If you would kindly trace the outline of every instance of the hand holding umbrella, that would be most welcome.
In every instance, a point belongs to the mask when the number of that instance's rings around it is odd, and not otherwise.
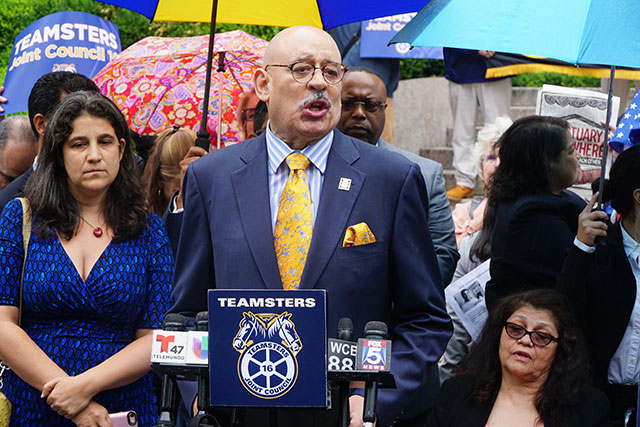
[[[606,236],[607,227],[606,222],[608,217],[605,211],[593,209],[598,199],[599,193],[595,193],[587,205],[579,216],[578,221],[577,239],[584,244],[588,246],[593,247],[597,238]]]

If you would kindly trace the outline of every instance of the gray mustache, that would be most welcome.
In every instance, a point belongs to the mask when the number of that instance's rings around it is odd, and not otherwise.
[[[328,104],[328,108],[332,108],[332,104],[328,97],[327,97],[325,92],[316,92],[304,99],[300,104],[300,108],[304,108],[308,103],[318,100],[325,100]]]

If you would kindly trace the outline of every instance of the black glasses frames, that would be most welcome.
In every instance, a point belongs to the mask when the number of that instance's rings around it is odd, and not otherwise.
[[[558,338],[550,334],[544,332],[536,331],[528,331],[523,327],[517,324],[510,322],[506,322],[504,326],[506,334],[513,339],[522,339],[525,335],[529,335],[531,342],[535,345],[539,347],[544,347],[548,345],[554,341],[558,342]]]
[[[362,105],[365,111],[372,113],[376,113],[381,111],[385,109],[387,105],[386,103],[367,100],[368,101],[348,100],[342,102],[342,109],[346,111],[354,111],[358,105]]]
[[[321,70],[323,78],[328,84],[333,85],[340,83],[348,69],[345,65],[338,63],[329,63],[319,67],[305,62],[299,62],[288,65],[282,64],[269,64],[264,66],[265,71],[270,67],[277,67],[288,68],[292,75],[295,81],[301,84],[305,84],[313,79],[316,70]]]

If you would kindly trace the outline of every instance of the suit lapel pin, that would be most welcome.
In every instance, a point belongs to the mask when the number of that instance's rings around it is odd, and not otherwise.
[[[342,177],[340,180],[338,187],[339,190],[345,191],[349,191],[350,189],[351,184],[352,180],[351,179]]]

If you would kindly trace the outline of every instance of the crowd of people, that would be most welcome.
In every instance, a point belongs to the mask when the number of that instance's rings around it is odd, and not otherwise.
[[[395,388],[380,390],[377,403],[377,426],[621,426],[637,403],[640,312],[640,147],[629,148],[615,159],[603,196],[616,212],[612,216],[594,208],[597,194],[588,203],[567,189],[583,177],[566,120],[531,115],[512,122],[497,112],[470,148],[463,122],[475,119],[475,102],[506,82],[478,82],[461,74],[454,80],[456,109],[455,158],[465,171],[453,192],[456,199],[467,196],[476,171],[485,182],[485,196],[467,200],[451,210],[441,164],[396,147],[383,139],[389,95],[383,77],[371,69],[343,64],[340,50],[330,34],[313,27],[291,27],[274,36],[265,53],[263,66],[255,72],[253,88],[242,96],[237,115],[246,141],[209,153],[195,145],[196,133],[171,123],[149,143],[128,129],[126,118],[88,77],[63,71],[46,74],[31,88],[28,117],[12,116],[0,122],[0,270],[0,361],[9,368],[2,377],[3,391],[13,406],[10,426],[111,426],[109,414],[135,409],[141,426],[154,426],[159,408],[149,362],[152,330],[161,328],[165,313],[180,313],[191,319],[206,309],[207,289],[326,289],[329,296],[327,329],[332,336],[341,317],[351,318],[357,336],[371,319],[389,323]],[[444,288],[489,259],[491,278],[483,291],[489,317],[475,342],[444,296]],[[331,409],[245,409],[241,415],[245,426],[338,426],[336,392]],[[354,383],[349,398],[351,426],[362,426],[363,390]],[[449,52],[449,59],[470,60],[478,60],[468,52]],[[187,419],[194,398],[182,390]],[[216,412],[225,426],[228,413]]]

